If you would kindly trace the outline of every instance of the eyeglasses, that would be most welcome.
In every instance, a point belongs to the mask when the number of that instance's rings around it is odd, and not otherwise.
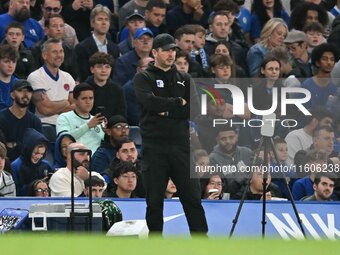
[[[125,125],[117,124],[113,126],[114,128],[119,129],[129,129],[129,125]]]
[[[53,11],[55,13],[59,12],[61,9],[56,7],[55,8],[49,7],[44,7],[44,9],[48,12],[52,12]]]
[[[49,189],[43,189],[40,188],[35,190],[37,192],[41,192],[48,193],[49,191]]]

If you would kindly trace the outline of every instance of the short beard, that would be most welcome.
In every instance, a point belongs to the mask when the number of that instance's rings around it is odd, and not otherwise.
[[[28,107],[30,102],[29,102],[26,104],[20,102],[20,99],[19,101],[16,97],[15,100],[14,100],[16,104],[16,106],[17,104],[19,108],[27,108]]]
[[[228,150],[223,146],[220,145],[221,150],[225,153],[230,154],[231,154],[235,151],[236,147],[236,145],[233,145],[231,149],[229,150]]]
[[[21,22],[25,21],[30,18],[30,10],[28,9],[22,9],[20,10],[15,12],[13,16],[13,19],[19,22]]]

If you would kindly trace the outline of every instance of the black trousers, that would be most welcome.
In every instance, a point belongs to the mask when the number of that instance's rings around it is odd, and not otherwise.
[[[177,188],[177,193],[182,204],[191,233],[199,232],[202,233],[207,233],[208,229],[204,210],[201,204],[201,193],[198,179],[190,179],[190,148],[188,144],[179,145],[148,143],[143,143],[142,150],[142,174],[144,183],[146,190],[146,201],[147,205],[146,216],[147,225],[151,233],[156,232],[162,232],[163,228],[163,207],[166,187],[170,176]]]

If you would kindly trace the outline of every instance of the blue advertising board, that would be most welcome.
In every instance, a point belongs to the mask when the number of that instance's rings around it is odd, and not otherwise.
[[[295,202],[308,239],[340,239],[340,202],[319,203],[315,202]],[[302,239],[303,235],[297,222],[292,206],[290,202],[274,201],[268,201],[266,205],[266,236],[273,237],[280,237],[284,239]],[[203,201],[203,203],[209,228],[208,236],[228,236],[240,201]],[[235,237],[260,237],[262,232],[262,202],[258,201],[246,201],[243,206],[234,234]],[[179,200],[174,199],[172,200],[165,200],[164,209],[164,236],[179,235],[183,236],[189,235],[189,231],[184,213]],[[144,199],[112,199],[122,210],[124,220],[144,220],[146,205]],[[31,204],[52,203],[70,203],[70,199],[64,198],[0,198],[0,211],[5,208],[14,208],[29,209]],[[87,203],[87,199],[78,198],[77,202]]]

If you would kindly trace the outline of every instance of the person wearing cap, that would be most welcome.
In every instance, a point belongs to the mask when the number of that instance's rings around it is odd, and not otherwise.
[[[143,27],[136,30],[134,34],[133,45],[134,43],[134,49],[125,54],[118,58],[116,63],[112,77],[112,80],[118,84],[118,85],[123,86],[127,82],[133,78],[136,73],[137,66],[137,62],[142,58],[149,57],[152,47],[153,38],[153,34],[151,30],[147,28]]]
[[[163,205],[164,193],[170,177],[175,184],[186,215],[190,231],[204,233],[208,231],[204,210],[201,204],[199,180],[190,178],[190,159],[189,128],[188,124],[190,113],[189,105],[191,100],[192,109],[197,109],[194,98],[194,94],[189,90],[194,86],[189,75],[178,71],[174,64],[176,53],[176,44],[174,38],[168,34],[159,34],[153,41],[152,53],[155,61],[149,65],[145,71],[137,74],[134,78],[135,91],[137,99],[141,106],[142,112],[140,126],[142,139],[143,157],[142,168],[143,180],[146,186],[146,198],[147,204],[146,219],[148,227],[151,233],[162,232],[163,228]]]
[[[94,88],[85,82],[80,84],[75,87],[73,92],[75,104],[75,110],[67,112],[60,114],[57,120],[56,125],[56,132],[58,135],[65,132],[68,133],[75,138],[76,141],[84,144],[89,149],[94,153],[100,145],[102,140],[104,139],[104,132],[102,128],[101,124],[105,125],[106,119],[104,115],[100,112],[95,114],[96,115],[91,115],[90,112],[93,107],[94,101]]]
[[[137,29],[140,28],[145,27],[145,20],[143,15],[136,10],[134,10],[130,15],[126,17],[126,25],[121,31],[119,34],[119,39],[120,43],[118,45],[119,48],[122,55],[123,55],[128,52],[134,48],[133,41],[133,36]]]
[[[288,33],[288,34],[284,42],[288,49],[293,61],[292,66],[293,69],[292,72],[297,78],[305,78],[310,77],[314,74],[312,74],[312,70],[310,62],[310,57],[307,50],[308,48],[307,41],[307,37],[305,33],[301,31],[293,29]]]
[[[125,117],[120,115],[113,115],[108,121],[105,131],[105,137],[101,144],[93,155],[91,164],[91,168],[97,172],[102,173],[109,167],[111,161],[115,158],[116,150],[116,144],[118,140],[124,137],[129,137],[129,126]]]
[[[10,96],[11,87],[12,87],[14,83],[17,78],[13,75],[15,71],[18,57],[18,55],[16,51],[12,46],[8,45],[0,45],[0,101],[0,110],[11,106],[12,104],[12,99]]]
[[[32,97],[33,89],[30,83],[25,80],[16,80],[16,81],[11,89],[10,95],[13,101],[13,105],[8,108],[4,109],[0,112],[0,130],[4,135],[6,139],[6,143],[8,154],[9,159],[12,161],[21,155],[23,141],[25,130],[28,128],[32,128],[39,132],[42,132],[42,125],[40,120],[35,114],[31,113],[28,109]]]
[[[89,59],[94,53],[98,52],[104,52],[111,55],[114,60],[118,58],[120,53],[117,45],[107,38],[107,36],[110,26],[111,14],[110,10],[106,7],[101,5],[97,5],[92,9],[90,18],[91,26],[93,29],[93,33],[88,37],[75,46],[75,51],[77,55],[77,59],[79,71],[79,81],[82,82],[86,80],[91,74],[89,63]]]
[[[128,17],[133,12],[136,10],[139,13],[144,14],[146,6],[149,0],[130,0],[119,9],[119,15],[118,13],[119,19],[119,25],[120,29],[125,25],[126,17]]]

